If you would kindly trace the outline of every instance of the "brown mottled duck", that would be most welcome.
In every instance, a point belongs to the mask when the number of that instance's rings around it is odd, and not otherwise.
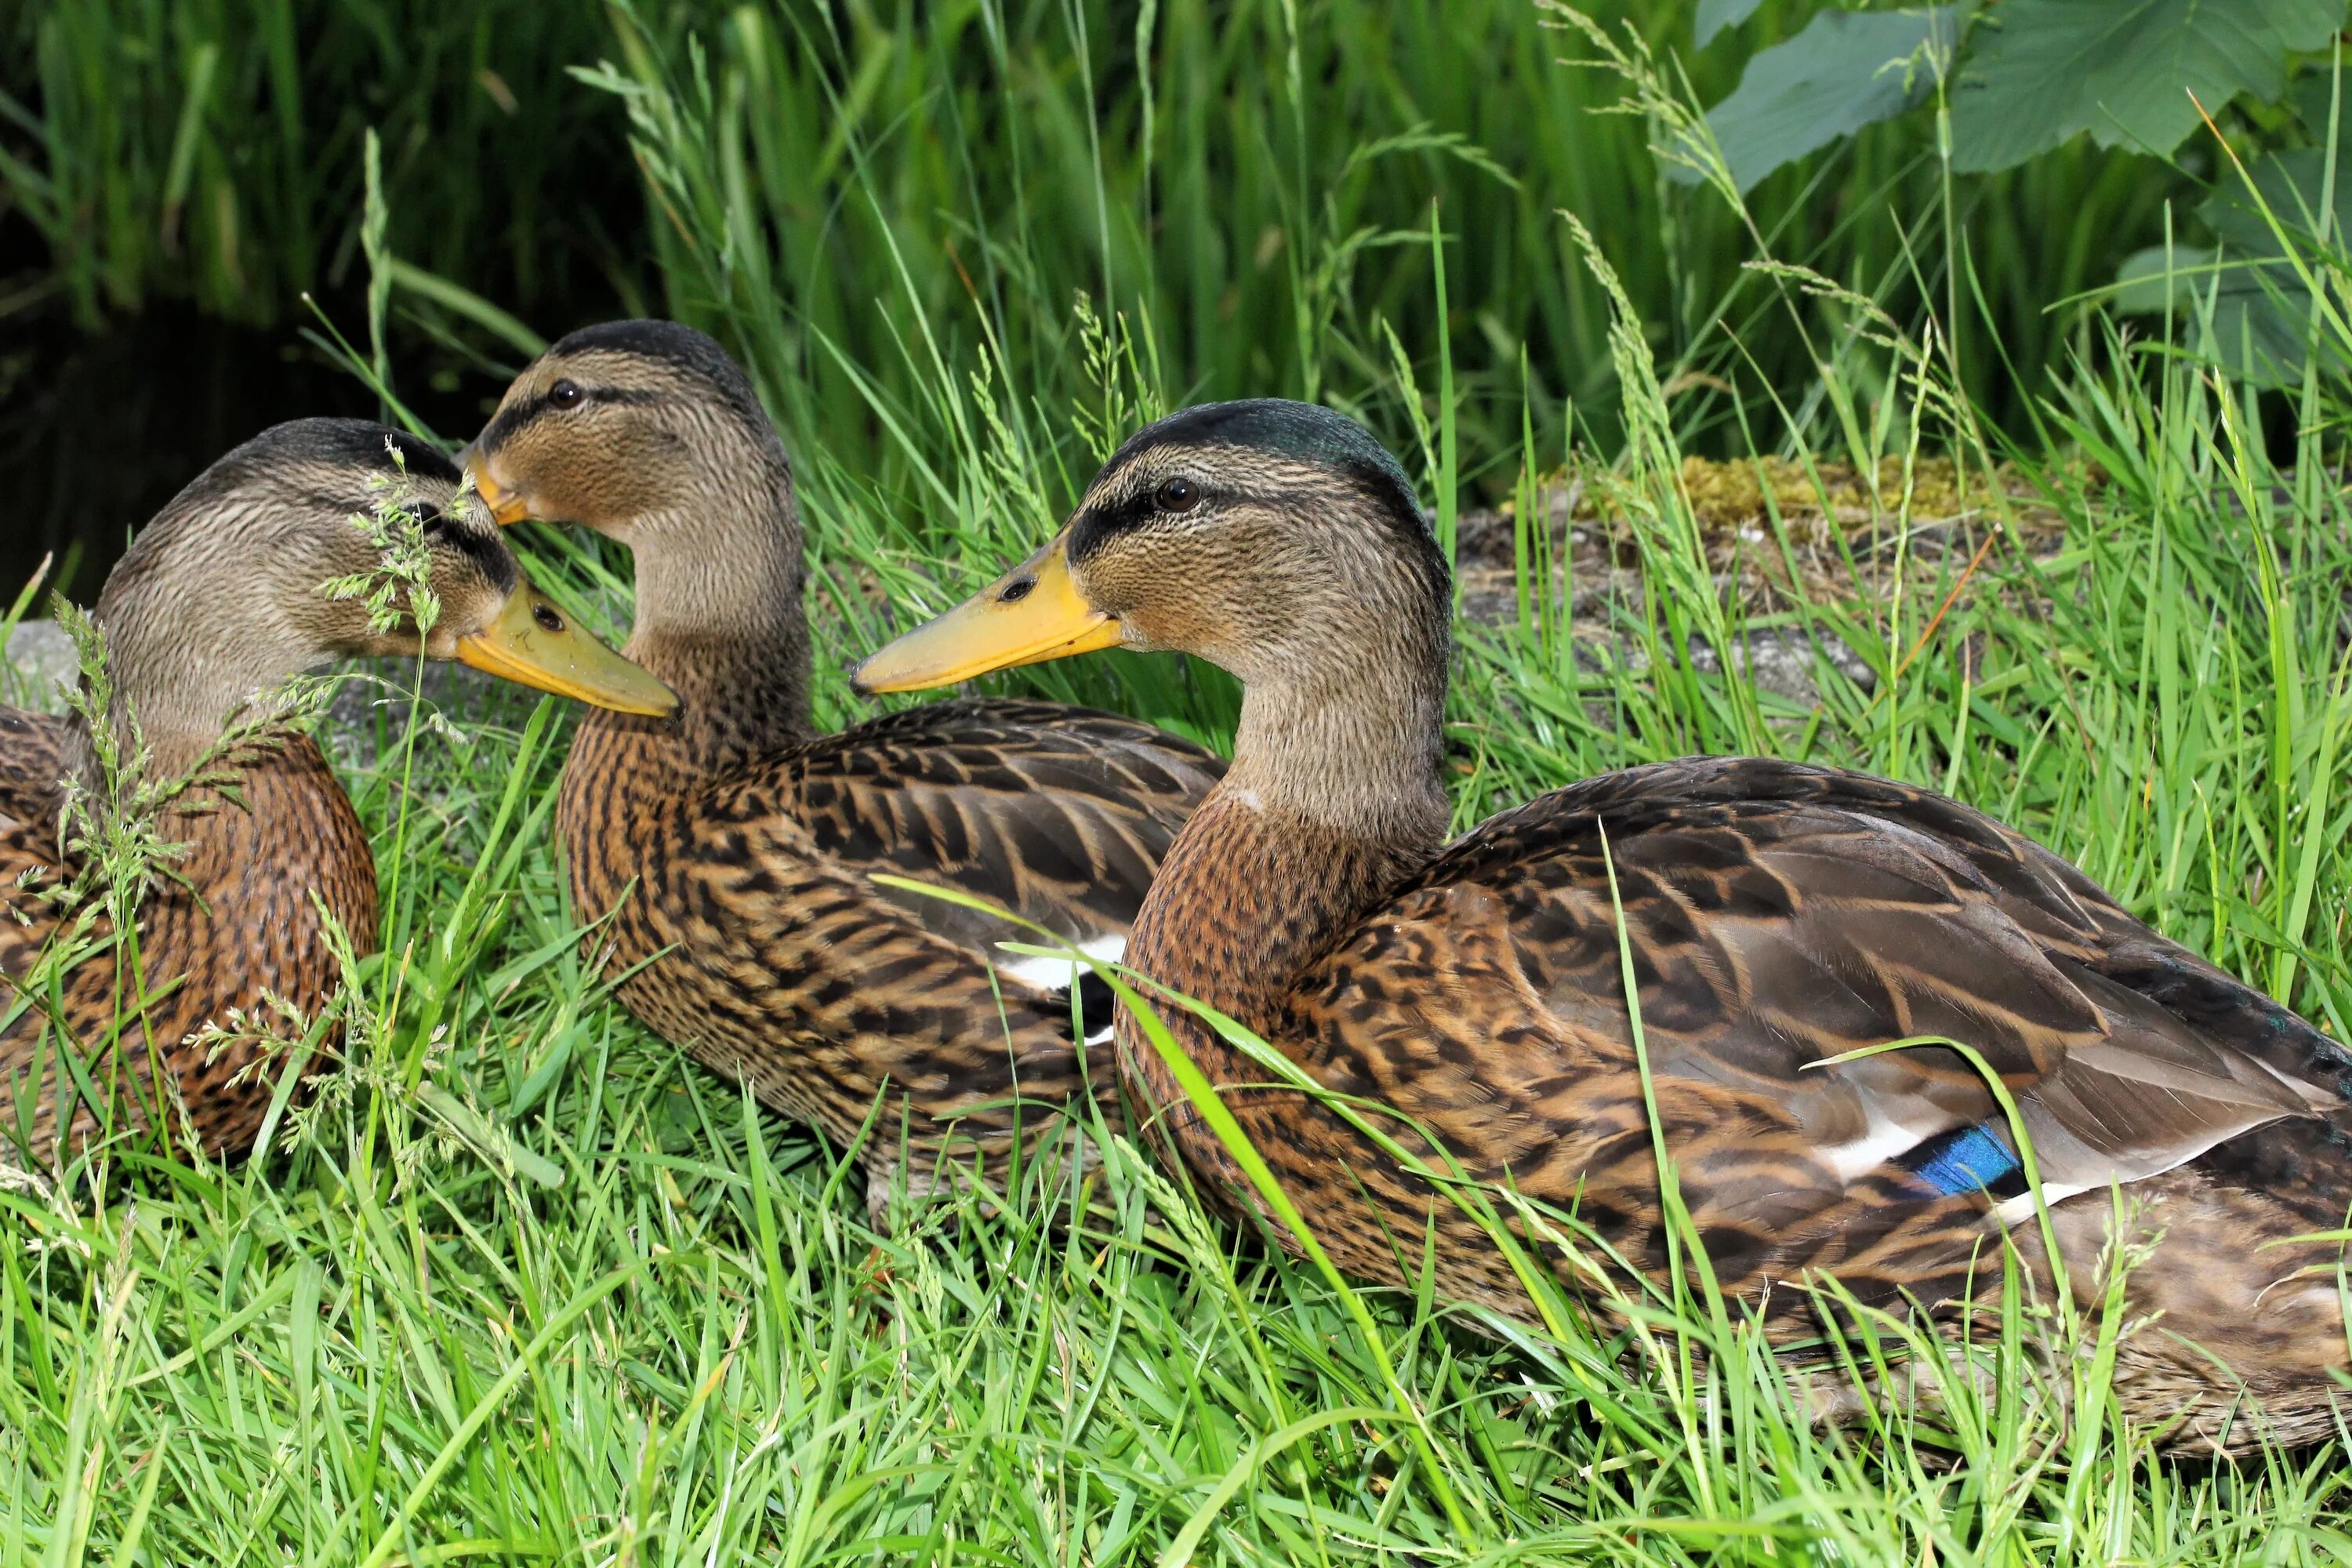
[[[812,723],[801,522],[786,455],[747,377],[710,338],[668,322],[626,321],[586,329],[557,342],[514,382],[467,461],[493,515],[585,525],[627,544],[635,561],[635,620],[625,654],[678,689],[684,708],[670,723],[599,713],[583,723],[566,765],[558,813],[581,919],[612,918],[589,939],[625,976],[619,995],[634,1015],[712,1068],[749,1082],[759,1098],[849,1145],[880,1108],[861,1152],[872,1212],[882,1217],[896,1183],[920,1193],[978,1156],[983,1181],[1001,1183],[1012,1154],[1049,1133],[1083,1083],[1079,1040],[1108,1030],[1109,999],[1097,982],[1073,988],[1070,964],[1008,957],[995,944],[1031,934],[1000,917],[876,885],[877,871],[972,893],[1096,953],[1115,957],[1168,844],[1223,765],[1200,746],[1123,717],[1041,701],[967,700],[919,708],[822,735]],[[1086,1069],[1107,1087],[1114,1075],[1105,1050]]]
[[[106,942],[63,973],[58,993],[26,995],[14,982],[42,972],[43,947],[72,924],[52,894],[79,873],[82,846],[59,842],[68,784],[105,791],[87,722],[0,708],[0,1161],[50,1167],[107,1119],[118,1128],[179,1106],[207,1150],[237,1153],[251,1144],[275,1088],[268,1073],[251,1071],[266,1047],[247,1033],[215,1056],[190,1037],[236,1009],[266,1017],[265,994],[314,1015],[340,980],[325,922],[337,922],[362,954],[377,941],[377,884],[370,842],[315,742],[272,720],[265,700],[295,673],[341,656],[418,654],[456,659],[534,687],[652,714],[672,705],[667,690],[575,627],[525,580],[499,531],[450,510],[458,473],[446,458],[419,441],[358,420],[310,419],[277,426],[227,454],[185,488],[137,537],[104,584],[93,618],[103,633],[114,700],[103,719],[127,758],[144,746],[146,779],[193,781],[164,804],[155,831],[183,851],[156,875],[140,906],[137,967],[148,1000],[142,1011],[127,965]],[[407,616],[383,630],[362,599],[322,593],[332,581],[379,572],[385,557],[357,521],[392,506],[420,525],[439,615],[424,638]],[[82,1068],[60,1075],[60,1023]]]
[[[1953,1308],[1999,1287],[2002,1231],[2042,1269],[2037,1213],[2008,1119],[1960,1052],[1937,1045],[1832,1063],[1844,1053],[1927,1035],[1974,1047],[2015,1096],[2071,1284],[2088,1296],[2118,1187],[2140,1237],[2164,1239],[2129,1279],[2131,1310],[2162,1316],[2123,1343],[2116,1391],[2126,1415],[2183,1445],[2312,1439],[2333,1428],[2331,1389],[2347,1358],[2331,1245],[2291,1240],[2342,1226],[2352,1194],[2352,1056],[2297,1016],[2140,923],[2072,865],[1985,816],[1936,794],[1853,773],[1755,758],[1692,758],[1592,777],[1495,817],[1448,845],[1439,751],[1449,651],[1449,572],[1398,465],[1359,425],[1318,407],[1269,400],[1196,407],[1142,430],[1108,461],[1060,534],[980,595],[872,656],[856,677],[866,690],[905,691],[1109,642],[1204,656],[1246,686],[1233,764],[1180,835],[1135,922],[1127,962],[1157,983],[1239,1019],[1328,1089],[1394,1106],[1473,1176],[1574,1213],[1639,1267],[1664,1269],[1660,1191],[1612,906],[1613,864],[1664,1142],[1717,1277],[1757,1307],[1782,1342],[1821,1331],[1807,1281],[1833,1275],[1865,1303]],[[1286,1088],[1183,1010],[1160,1011],[1343,1268],[1384,1282],[1416,1275],[1430,1225],[1440,1291],[1522,1316],[1531,1304],[1488,1235],[1318,1098]],[[1260,1201],[1125,1010],[1116,1026],[1121,1072],[1163,1142],[1238,1208]],[[1421,1160],[1439,1150],[1391,1122]]]

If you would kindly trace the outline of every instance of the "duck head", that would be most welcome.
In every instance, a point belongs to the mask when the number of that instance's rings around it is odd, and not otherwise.
[[[1039,551],[956,608],[878,650],[856,668],[853,683],[866,694],[916,690],[1098,648],[1176,649],[1210,659],[1252,687],[1312,687],[1359,670],[1369,655],[1444,667],[1450,605],[1450,574],[1400,466],[1360,424],[1324,407],[1266,398],[1202,405],[1169,416],[1137,433],[1103,466],[1064,528]]]
[[[105,633],[117,687],[150,736],[213,736],[251,701],[300,671],[342,657],[390,655],[455,659],[528,686],[633,712],[667,714],[676,701],[663,684],[605,647],[536,590],[496,528],[470,520],[454,505],[459,473],[446,457],[420,439],[360,420],[303,419],[270,428],[223,457],[186,487],[134,541],[104,585],[94,617]]]
[[[555,342],[515,379],[479,437],[458,457],[471,487],[494,520],[504,525],[529,519],[592,528],[637,550],[689,548],[710,536],[713,516],[766,510],[765,503],[789,496],[789,470],[779,440],[747,376],[714,340],[693,329],[661,321],[624,321],[583,329]],[[782,521],[797,540],[798,518],[786,505]]]

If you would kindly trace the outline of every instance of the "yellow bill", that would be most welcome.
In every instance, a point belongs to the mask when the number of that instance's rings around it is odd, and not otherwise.
[[[999,670],[1118,646],[1123,639],[1119,621],[1088,605],[1071,576],[1064,535],[963,604],[885,646],[862,662],[852,674],[853,687],[865,695],[919,690],[951,684]]]
[[[522,498],[499,484],[480,458],[476,447],[470,445],[458,454],[457,461],[464,475],[464,488],[470,488],[480,500],[494,521],[502,526],[509,526],[529,517],[530,512]]]
[[[457,641],[454,654],[461,663],[520,684],[623,712],[661,718],[675,714],[681,704],[667,685],[572,624],[536,588],[526,583],[519,586],[492,626]]]

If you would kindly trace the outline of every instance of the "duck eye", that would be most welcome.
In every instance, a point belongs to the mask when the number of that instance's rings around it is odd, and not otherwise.
[[[1192,510],[1200,501],[1199,487],[1187,479],[1177,477],[1165,480],[1155,493],[1155,500],[1159,510],[1164,512],[1179,513]]]
[[[550,605],[543,604],[534,606],[532,613],[535,620],[540,626],[551,634],[561,634],[565,628],[565,623],[558,612]]]
[[[549,403],[557,408],[567,409],[576,407],[585,400],[585,394],[578,384],[567,379],[560,379],[550,387],[547,395]]]

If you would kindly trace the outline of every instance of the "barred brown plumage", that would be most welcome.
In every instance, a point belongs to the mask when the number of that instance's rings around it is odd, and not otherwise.
[[[253,1071],[269,1047],[251,1034],[225,1038],[216,1056],[190,1041],[205,1023],[226,1025],[233,1007],[283,1029],[264,992],[314,1016],[340,984],[341,972],[328,942],[328,919],[348,932],[362,953],[374,950],[378,893],[370,842],[317,743],[305,734],[266,735],[218,760],[230,790],[200,785],[158,825],[164,838],[190,848],[140,904],[142,968],[152,1004],[138,1009],[110,943],[81,961],[65,976],[63,1015],[94,1089],[121,1094],[113,1110],[136,1125],[160,1106],[182,1105],[204,1145],[216,1152],[240,1152],[253,1142],[276,1085],[272,1074]],[[0,976],[28,976],[64,921],[34,895],[72,879],[76,867],[57,842],[69,734],[65,720],[7,710],[8,775],[0,792],[0,893],[17,918],[0,918]],[[59,1047],[34,1008],[0,1036],[0,1157],[55,1163],[59,1141],[77,1147],[99,1127],[96,1109],[77,1098],[71,1126],[58,1127]],[[153,1079],[158,1064],[172,1081],[167,1094]],[[110,935],[103,922],[92,934],[101,943]]]

